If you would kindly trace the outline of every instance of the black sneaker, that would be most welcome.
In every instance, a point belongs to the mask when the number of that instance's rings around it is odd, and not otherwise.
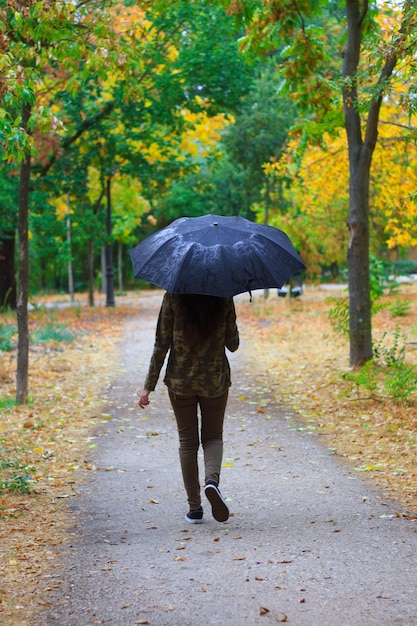
[[[203,510],[204,509],[201,508],[194,510],[187,511],[189,512],[185,515],[185,519],[188,523],[195,524],[199,524],[203,522]]]
[[[208,481],[205,487],[205,494],[211,505],[212,509],[212,514],[215,520],[221,522],[225,522],[229,517],[229,510],[218,488],[217,484],[213,481]]]

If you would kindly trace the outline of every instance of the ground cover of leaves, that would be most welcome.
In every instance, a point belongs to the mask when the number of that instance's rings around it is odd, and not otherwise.
[[[94,470],[84,460],[89,449],[95,445],[93,433],[99,421],[105,419],[103,391],[114,376],[120,361],[117,351],[117,343],[127,316],[138,315],[139,305],[136,297],[135,307],[119,305],[113,309],[100,306],[93,308],[77,306],[68,308],[48,310],[41,306],[30,313],[30,333],[35,334],[38,329],[45,328],[71,331],[75,339],[71,341],[47,340],[30,345],[29,361],[30,365],[29,387],[30,399],[27,405],[0,409],[0,461],[18,462],[19,469],[2,470],[0,478],[26,474],[30,476],[30,494],[25,494],[16,489],[0,491],[0,624],[18,626],[37,624],[36,613],[43,606],[48,604],[48,590],[60,587],[60,579],[54,569],[58,548],[66,541],[65,530],[68,522],[63,500],[69,499],[74,492],[74,476],[80,477],[80,470]],[[16,350],[0,353],[0,400],[4,401],[15,396]],[[14,321],[9,314],[0,318],[0,323],[9,324]]]
[[[371,393],[354,387],[341,376],[350,372],[348,339],[343,339],[334,331],[327,314],[332,305],[328,297],[347,298],[345,290],[331,292],[314,288],[306,290],[301,298],[282,299],[271,296],[266,300],[258,297],[254,303],[241,305],[240,313],[245,315],[251,326],[248,347],[256,364],[256,372],[262,365],[264,374],[256,382],[271,389],[278,402],[291,408],[301,416],[304,428],[322,437],[325,444],[357,471],[372,479],[390,495],[400,502],[417,520],[417,393],[410,395],[407,403],[393,400],[380,390]],[[405,347],[405,362],[417,369],[417,286],[402,285],[399,293],[381,298],[388,307],[376,314],[373,320],[373,343],[381,342],[392,349],[398,332]],[[389,306],[394,304],[394,311],[402,308],[396,304],[409,302],[409,314],[395,316]]]
[[[74,493],[75,482],[85,473],[95,469],[84,462],[89,448],[94,446],[94,432],[98,422],[105,419],[103,390],[117,372],[120,361],[117,345],[126,318],[140,313],[141,299],[136,295],[118,301],[116,308],[79,306],[49,310],[40,306],[30,314],[31,333],[51,322],[66,325],[76,339],[70,343],[51,340],[30,345],[30,402],[25,406],[0,409],[0,459],[18,460],[20,466],[31,470],[31,494],[21,494],[15,490],[0,491],[0,622],[5,625],[30,626],[36,623],[37,611],[48,603],[48,590],[59,587],[60,579],[55,560],[60,546],[68,539],[65,534],[68,521],[62,504]],[[272,289],[267,299],[258,293],[251,304],[247,298],[237,300],[237,309],[245,345],[245,357],[254,362],[254,386],[272,393],[275,400],[298,414],[300,427],[322,438],[323,442],[357,471],[374,480],[390,495],[402,503],[411,516],[417,515],[417,477],[416,466],[417,424],[416,397],[407,403],[394,402],[378,394],[356,393],[340,375],[349,371],[348,341],[339,337],[333,330],[328,318],[328,291],[310,286],[299,299],[279,298]],[[392,338],[398,326],[406,339],[406,360],[416,365],[417,353],[417,287],[402,286],[399,296],[384,296],[388,304],[399,300],[411,302],[408,315],[396,317],[387,309],[377,314],[374,320],[374,337]],[[0,400],[15,397],[15,351],[0,353]],[[340,289],[329,294],[344,299],[347,293]],[[10,316],[0,316],[0,323],[11,323]]]

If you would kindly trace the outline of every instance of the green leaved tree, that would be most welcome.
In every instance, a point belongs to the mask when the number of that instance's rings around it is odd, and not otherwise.
[[[241,20],[246,29],[246,36],[242,42],[242,49],[248,54],[257,56],[274,53],[278,56],[282,75],[289,93],[296,102],[301,115],[300,128],[304,134],[304,146],[310,141],[318,142],[325,131],[331,133],[337,128],[344,125],[347,134],[349,166],[349,213],[347,217],[349,232],[348,260],[349,286],[350,361],[352,366],[359,366],[372,358],[372,337],[369,269],[369,203],[372,157],[378,140],[378,123],[385,96],[393,92],[401,86],[402,94],[398,100],[400,107],[414,113],[416,109],[415,58],[417,47],[417,7],[415,2],[379,2],[372,0],[346,0],[342,2],[323,0],[312,2],[308,0],[242,0],[236,3],[225,0],[228,10]]]
[[[96,2],[88,0],[78,3],[26,0],[6,0],[0,5],[1,85],[2,105],[0,110],[2,151],[6,160],[20,162],[18,202],[18,247],[19,270],[17,294],[18,348],[16,383],[16,399],[18,403],[26,402],[28,394],[29,340],[28,326],[29,252],[28,224],[32,158],[36,153],[33,137],[34,129],[45,130],[56,127],[60,122],[51,106],[51,92],[65,84],[67,91],[75,91],[78,85],[75,77],[81,73],[104,74],[109,70],[109,51],[113,50],[114,35],[109,14],[103,1],[98,11]]]

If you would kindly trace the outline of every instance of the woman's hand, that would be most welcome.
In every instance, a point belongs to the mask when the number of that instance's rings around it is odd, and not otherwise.
[[[149,405],[150,401],[149,400],[149,395],[150,391],[145,389],[139,394],[138,406],[143,409],[145,406]]]

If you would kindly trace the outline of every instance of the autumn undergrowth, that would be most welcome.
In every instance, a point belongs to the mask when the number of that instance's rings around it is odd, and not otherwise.
[[[30,344],[29,355],[30,372],[29,377],[30,402],[18,407],[15,402],[16,336],[9,328],[1,337],[6,336],[6,350],[0,350],[0,577],[2,581],[0,593],[0,620],[6,624],[25,623],[36,606],[36,597],[42,604],[42,576],[51,566],[59,547],[65,539],[66,517],[65,499],[73,496],[76,471],[88,468],[84,462],[89,450],[95,445],[92,433],[103,418],[106,386],[113,378],[118,361],[117,342],[127,316],[138,313],[138,306],[107,308],[102,304],[94,308],[79,306],[50,310],[42,306],[36,307],[29,313]],[[16,323],[9,312],[0,316],[0,328]]]
[[[31,340],[33,343],[70,342],[75,341],[75,333],[64,324],[49,323],[44,326],[41,326],[32,332]]]
[[[321,288],[306,288],[301,298],[290,300],[270,296],[266,302],[260,294],[252,304],[245,303],[239,304],[239,314],[247,320],[249,330],[247,346],[256,367],[264,372],[277,402],[291,408],[304,422],[307,428],[322,438],[332,450],[349,463],[355,471],[364,472],[413,512],[417,514],[417,491],[415,463],[417,448],[417,316],[416,312],[417,286],[400,286],[399,291],[381,295],[378,309],[373,318],[374,359],[363,368],[356,370],[350,368],[348,338],[345,333],[336,332],[328,313],[337,301],[345,302],[347,298],[345,289],[334,290],[329,302],[329,292]]]

